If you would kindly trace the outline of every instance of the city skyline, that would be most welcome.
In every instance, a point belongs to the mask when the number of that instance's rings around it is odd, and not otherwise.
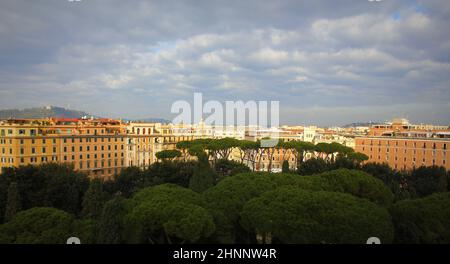
[[[445,125],[450,124],[450,44],[450,37],[445,33],[450,19],[450,4],[445,1],[343,1],[338,3],[322,1],[307,2],[289,1],[264,3],[229,1],[225,4],[211,1],[178,3],[170,1],[158,2],[138,1],[129,2],[116,1],[84,0],[79,2],[59,1],[2,1],[0,12],[0,79],[0,108],[25,108],[37,106],[56,105],[82,110],[98,116],[136,118],[156,117],[171,120],[170,105],[177,100],[191,100],[193,92],[202,92],[207,100],[280,100],[280,124],[316,124],[320,126],[341,125],[354,122],[385,121],[397,117],[405,117],[416,123],[429,123]]]

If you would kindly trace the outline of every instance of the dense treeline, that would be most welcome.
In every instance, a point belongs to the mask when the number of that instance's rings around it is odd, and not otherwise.
[[[143,170],[133,167],[127,168],[110,180],[92,179],[64,164],[47,164],[6,169],[0,178],[0,243],[64,243],[69,236],[77,236],[85,243],[365,243],[368,237],[377,236],[385,243],[450,243],[450,197],[448,185],[449,174],[441,167],[422,167],[409,172],[394,171],[384,164],[362,163],[364,157],[334,143],[332,149],[322,144],[320,152],[313,148],[314,157],[308,160],[300,158],[295,172],[283,165],[283,173],[256,173],[244,165],[245,157],[240,161],[229,161],[229,156],[236,143],[250,143],[226,139],[221,141],[201,140],[194,142],[180,142],[178,150],[161,152],[157,156],[160,161]],[[306,155],[302,151],[306,149],[297,147],[295,155]],[[293,149],[297,142],[287,142]]]

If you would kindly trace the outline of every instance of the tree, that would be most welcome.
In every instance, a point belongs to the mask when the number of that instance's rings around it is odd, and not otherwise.
[[[219,177],[219,179],[230,176],[240,173],[250,172],[250,171],[249,167],[241,163],[232,160],[224,159],[220,159],[216,162],[215,166],[215,170]]]
[[[16,182],[14,182],[10,184],[10,185],[7,192],[7,197],[5,213],[4,219],[7,222],[13,219],[16,214],[22,209],[22,205],[21,198]]]
[[[409,199],[397,202],[392,206],[391,213],[395,229],[395,242],[400,243],[421,243],[432,244],[437,243],[450,244],[450,192],[444,193],[437,193],[423,198],[410,200]]]
[[[189,154],[189,149],[191,146],[191,141],[181,141],[176,144],[176,148],[180,150],[182,154],[184,162],[185,161],[186,161]]]
[[[83,173],[74,171],[73,166],[68,164],[46,163],[39,165],[31,165],[7,168],[3,169],[1,185],[16,182],[21,198],[22,204],[22,208],[26,210],[33,207],[40,207],[44,206],[57,208],[76,215],[80,213],[81,209],[82,197],[89,185],[89,178]],[[2,195],[6,195],[7,191],[5,191]],[[1,200],[7,198],[5,197],[0,199]]]
[[[241,146],[239,140],[233,138],[225,137],[227,138],[222,138],[217,140],[213,140],[212,142],[216,142],[218,147],[217,150],[219,155],[221,159],[228,159],[231,152],[233,148]]]
[[[282,173],[288,173],[290,172],[289,163],[287,160],[284,160],[282,166]]]
[[[303,162],[298,169],[298,174],[303,175],[310,175],[318,173],[321,173],[329,170],[329,163],[327,163],[324,159],[320,158],[312,158]]]
[[[154,155],[160,160],[167,161],[173,161],[174,159],[182,156],[182,153],[178,150],[163,150],[158,152]]]
[[[0,243],[36,244],[66,244],[67,239],[73,235],[74,219],[72,215],[60,210],[54,208],[36,207],[18,213],[15,218],[0,227]]]
[[[83,207],[82,212],[82,216],[86,218],[97,219],[101,216],[102,210],[104,205],[109,198],[107,193],[103,189],[103,180],[99,179],[93,179],[91,182],[89,187],[85,194],[84,194],[82,206]]]
[[[249,173],[243,173],[231,176],[219,181],[217,185],[205,191],[204,195],[208,208],[213,215],[216,226],[216,232],[214,236],[215,242],[222,243],[244,243],[253,242],[247,240],[247,234],[241,228],[239,224],[240,213],[245,202],[279,186],[286,185],[294,185],[299,176],[295,175],[287,174],[260,173],[253,172]]]
[[[382,181],[391,191],[395,196],[395,201],[396,201],[408,198],[413,198],[416,196],[414,191],[411,186],[408,186],[407,181],[408,176],[405,172],[401,172],[395,171],[386,163],[382,164],[370,162],[362,165],[361,170],[369,174]]]
[[[287,149],[290,149],[292,154],[293,154],[297,163],[297,168],[299,168],[303,162],[305,157],[306,153],[314,151],[315,147],[315,145],[309,142],[299,141],[288,141],[290,142],[286,142],[282,145]]]
[[[114,178],[115,191],[121,193],[125,198],[130,197],[133,192],[148,185],[150,180],[144,174],[138,167],[128,167],[121,170],[120,173],[115,175]]]
[[[240,144],[240,148],[243,152],[242,157],[241,155],[241,160],[242,164],[246,159],[251,165],[252,171],[255,171],[256,161],[257,156],[259,147],[259,142],[251,141],[247,140],[243,140]]]
[[[141,188],[152,186],[160,184],[171,183],[179,185],[183,187],[188,187],[190,178],[192,177],[194,170],[197,165],[196,161],[182,162],[175,161],[173,162],[160,162],[152,164],[148,169],[143,172],[144,182],[140,187]]]
[[[436,166],[426,167],[423,166],[413,170],[410,177],[409,177],[408,181],[415,190],[419,197],[423,197],[432,194],[436,192],[447,192],[447,177],[445,168]]]
[[[125,241],[132,243],[193,243],[208,237],[213,233],[215,228],[212,216],[203,206],[204,202],[201,196],[191,190],[174,185],[165,184],[144,189],[136,193],[128,203],[129,209],[125,219]]]
[[[123,241],[122,236],[123,228],[123,218],[126,212],[125,209],[124,200],[121,196],[117,196],[106,203],[102,211],[101,216],[98,221],[98,233],[97,242],[103,244],[118,244]]]
[[[216,178],[217,177],[215,172],[209,165],[207,157],[205,153],[200,153],[196,156],[198,157],[198,161],[197,165],[189,182],[189,188],[197,192],[202,192],[213,186]]]
[[[4,221],[4,217],[6,208],[6,205],[8,190],[10,184],[8,180],[4,175],[0,174],[0,223],[1,225]]]
[[[386,207],[391,205],[393,201],[393,194],[383,183],[383,182],[361,171],[344,169],[338,169],[311,176],[310,177],[314,179],[319,178],[323,179],[318,185],[322,186],[322,190],[329,191],[347,193],[358,197],[367,199],[375,203]]]
[[[447,172],[447,191],[450,191],[450,170],[448,171]]]
[[[261,243],[271,243],[273,239],[285,243],[313,243],[317,244],[330,243],[349,243],[358,244],[365,243],[368,238],[375,235],[380,238],[383,243],[390,243],[393,239],[393,228],[388,211],[366,200],[357,198],[348,194],[320,191],[316,192],[308,191],[292,187],[284,187],[264,193],[260,196],[249,201],[245,204],[241,214],[241,224],[248,231],[254,233]]]

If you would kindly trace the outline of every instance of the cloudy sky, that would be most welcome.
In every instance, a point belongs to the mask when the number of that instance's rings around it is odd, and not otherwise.
[[[192,100],[194,92],[202,92],[205,100],[280,100],[281,122],[287,124],[339,125],[357,121],[382,121],[397,117],[405,117],[414,122],[450,124],[450,0],[421,0],[371,2],[367,0],[291,1],[286,0],[166,1],[83,0],[79,2],[64,0],[0,0],[0,108],[22,108],[36,106],[54,105],[73,108],[104,116],[136,118],[153,117],[172,118],[170,107],[175,100]]]

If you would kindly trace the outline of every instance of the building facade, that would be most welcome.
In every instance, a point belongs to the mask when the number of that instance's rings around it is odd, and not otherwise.
[[[107,119],[80,119],[52,118],[54,119],[18,120],[19,119],[0,121],[0,168],[32,164],[39,164],[47,162],[56,162],[73,164],[75,170],[86,172],[89,176],[110,176],[119,171],[125,166],[126,140],[126,133],[119,121]]]
[[[410,170],[422,166],[442,166],[449,170],[450,170],[450,154],[447,152],[450,145],[450,138],[436,138],[430,137],[426,138],[408,137],[375,137],[367,136],[365,137],[357,137],[355,141],[356,142],[355,151],[366,154],[369,158],[368,162],[386,163],[392,168],[398,170]]]

